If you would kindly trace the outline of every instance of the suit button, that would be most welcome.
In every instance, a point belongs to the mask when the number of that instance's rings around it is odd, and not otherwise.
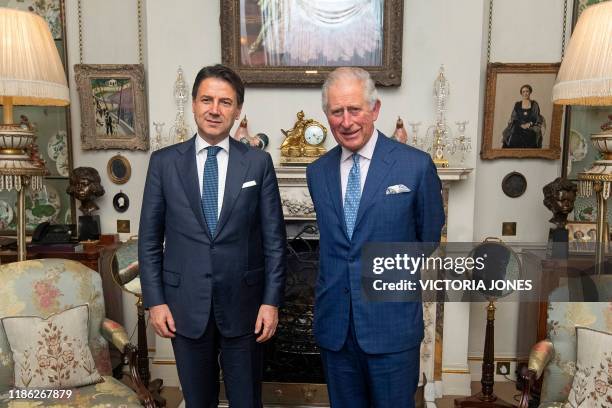
[[[211,244],[210,247],[211,250],[214,250],[215,246],[214,248],[214,244]]]
[[[206,278],[211,278],[212,276],[212,274],[210,273],[208,273],[206,274],[205,275]]]
[[[347,294],[349,293],[349,289],[345,287],[344,289],[344,293]]]

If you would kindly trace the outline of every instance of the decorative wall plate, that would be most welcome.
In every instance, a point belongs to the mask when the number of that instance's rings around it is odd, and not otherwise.
[[[60,176],[67,177],[69,176],[69,167],[68,152],[67,135],[66,131],[60,130],[50,137],[47,146],[47,153],[50,159],[56,162],[55,164],[57,171]]]
[[[28,229],[33,229],[39,224],[43,222],[48,222],[52,223],[57,221],[58,216],[61,210],[61,204],[60,197],[56,189],[50,185],[46,184],[44,189],[34,192],[32,192],[29,188],[26,194],[26,225]]]
[[[505,194],[509,197],[514,198],[520,197],[525,191],[527,186],[527,182],[525,176],[518,172],[511,172],[505,176],[502,182],[502,189]]]

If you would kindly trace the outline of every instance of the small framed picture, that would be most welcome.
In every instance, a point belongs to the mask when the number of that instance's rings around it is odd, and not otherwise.
[[[596,223],[590,222],[579,222],[576,221],[567,223],[569,246],[569,251],[575,253],[583,253],[594,252],[597,240]],[[607,223],[604,228],[607,230]]]
[[[129,207],[129,200],[128,196],[124,193],[122,192],[118,192],[113,198],[113,206],[116,211],[122,213],[126,211]]]
[[[107,172],[109,177],[113,183],[118,184],[124,184],[130,179],[131,175],[131,166],[129,160],[124,156],[118,154],[109,159],[107,166]]]

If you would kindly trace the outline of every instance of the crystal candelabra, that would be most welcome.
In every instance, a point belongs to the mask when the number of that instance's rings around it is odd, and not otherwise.
[[[465,136],[465,131],[468,121],[455,122],[458,127],[458,136],[453,138],[452,132],[447,123],[446,115],[449,95],[450,95],[450,85],[444,74],[444,66],[442,65],[435,81],[433,90],[436,114],[435,122],[428,127],[423,137],[419,137],[419,126],[423,123],[419,122],[408,122],[411,130],[410,144],[431,154],[434,162],[438,167],[449,167],[449,162],[446,155],[454,156],[457,151],[461,153],[461,164],[465,163],[465,154],[471,151],[471,139]]]
[[[180,65],[177,71],[177,77],[174,86],[174,98],[177,109],[174,122],[166,135],[164,135],[163,128],[165,124],[164,122],[153,122],[155,130],[155,135],[152,142],[152,147],[154,151],[169,145],[185,141],[190,132],[189,128],[186,126],[184,116],[185,110],[185,106],[189,98],[186,84],[184,80],[183,71]]]
[[[174,97],[177,108],[177,111],[174,123],[170,130],[170,132],[174,139],[170,142],[176,143],[185,141],[189,133],[189,130],[185,124],[184,113],[185,106],[188,100],[188,92],[184,77],[182,68],[179,66],[177,73],[177,78],[174,85]]]
[[[440,67],[439,73],[434,83],[434,97],[436,113],[436,119],[434,124],[429,127],[426,133],[426,137],[428,141],[428,150],[433,157],[436,166],[443,167],[448,167],[448,161],[445,156],[447,152],[452,154],[452,149],[453,145],[449,143],[450,139],[450,130],[446,124],[446,115],[448,98],[450,94],[450,85],[444,74],[444,65]]]

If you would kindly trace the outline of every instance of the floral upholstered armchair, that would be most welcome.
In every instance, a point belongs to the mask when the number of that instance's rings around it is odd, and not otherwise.
[[[528,401],[535,382],[542,376],[542,386],[539,397],[539,408],[561,407],[565,408],[608,407],[612,406],[612,349],[610,345],[612,333],[612,302],[572,302],[554,301],[558,299],[568,299],[568,287],[558,287],[549,297],[547,321],[547,339],[538,342],[531,350],[528,366],[521,373],[526,385],[518,408],[525,408],[533,405]],[[609,294],[612,287],[609,280],[603,289]],[[610,299],[607,295],[603,299]]]
[[[59,259],[41,259],[0,265],[0,406],[15,407],[119,407],[124,408],[141,407],[154,408],[153,400],[138,376],[134,346],[130,344],[124,328],[117,323],[105,318],[101,279],[98,273],[75,261]],[[111,376],[109,341],[129,360],[131,382],[133,389]],[[79,311],[83,318],[81,342],[69,333],[78,322],[74,319],[53,322],[53,318]],[[65,389],[70,392],[48,396],[18,393],[17,389],[23,390],[23,384],[37,384],[38,389]],[[11,337],[11,324],[23,331],[40,332],[43,340],[36,341],[29,349],[21,344],[31,341],[30,336]],[[70,381],[85,382],[86,386],[66,386]],[[20,345],[26,352],[15,351]],[[36,329],[36,324],[42,324],[42,329]],[[41,384],[51,380],[51,386]],[[78,359],[86,355],[90,358]],[[92,383],[86,384],[89,377]]]

